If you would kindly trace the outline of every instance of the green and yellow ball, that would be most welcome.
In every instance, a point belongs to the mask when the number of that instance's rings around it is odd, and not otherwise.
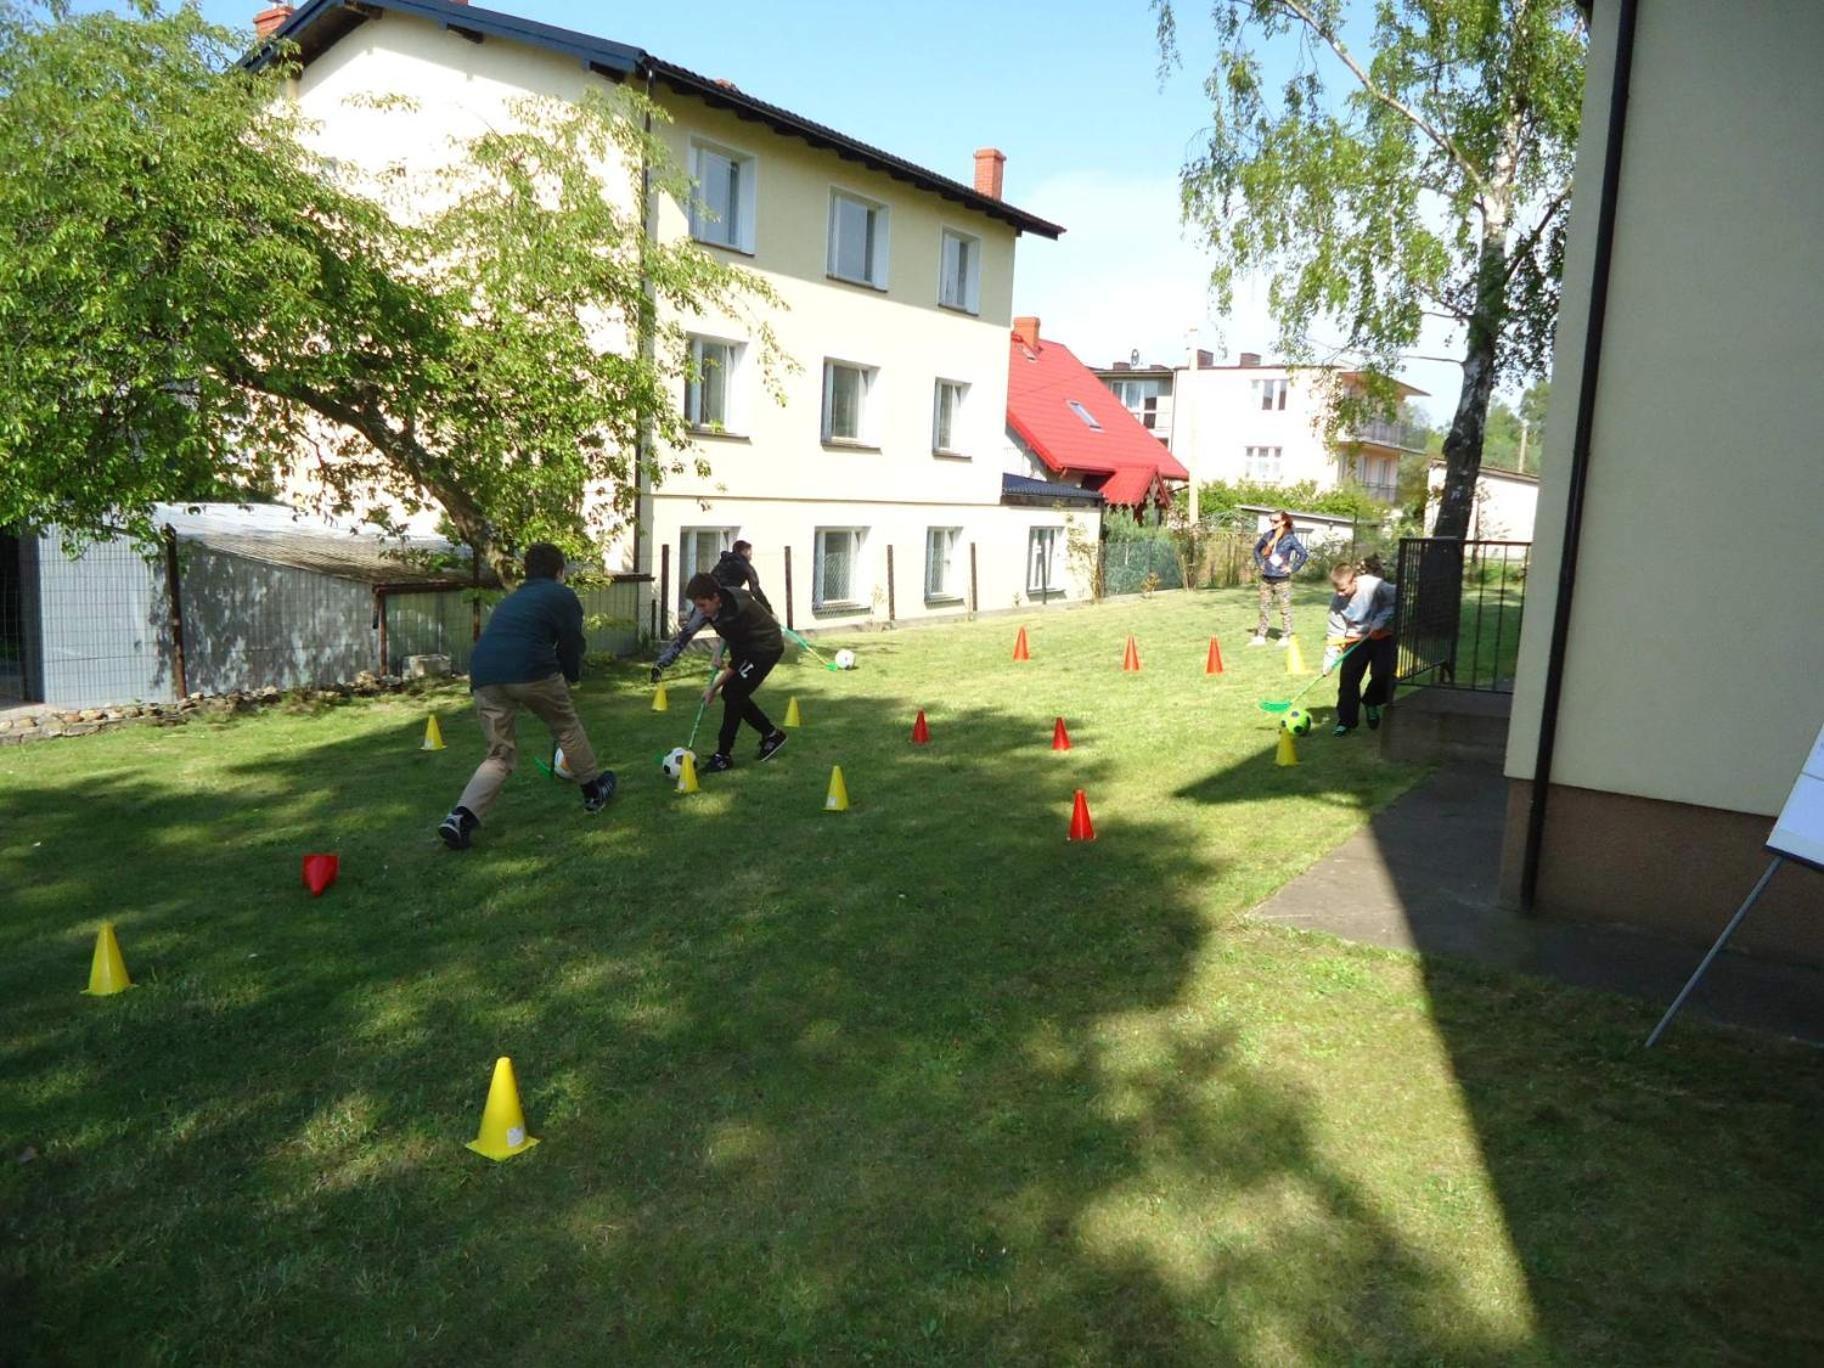
[[[1312,715],[1305,709],[1296,707],[1289,710],[1282,719],[1282,725],[1287,731],[1296,736],[1308,735],[1315,724]]]

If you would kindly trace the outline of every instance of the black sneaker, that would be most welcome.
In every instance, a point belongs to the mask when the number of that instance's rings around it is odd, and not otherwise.
[[[731,770],[734,766],[732,758],[722,753],[714,753],[699,767],[699,773],[716,773]]]
[[[585,812],[591,814],[601,811],[614,796],[617,788],[617,779],[612,771],[604,770],[596,779],[581,787],[582,799]]]
[[[771,758],[788,740],[788,735],[784,730],[776,728],[763,738],[757,752],[759,761],[763,762]]]
[[[1339,723],[1333,729],[1332,736],[1338,738],[1345,737],[1351,734],[1354,729],[1353,727]]]
[[[1366,724],[1370,730],[1377,730],[1382,720],[1382,708],[1377,705],[1365,705],[1364,710]]]
[[[465,807],[457,806],[439,826],[438,833],[448,848],[454,851],[469,850],[472,845],[472,834],[480,825],[479,820]]]

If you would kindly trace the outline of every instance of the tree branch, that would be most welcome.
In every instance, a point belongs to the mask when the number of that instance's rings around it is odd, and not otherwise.
[[[1364,91],[1377,101],[1400,115],[1425,135],[1454,161],[1479,192],[1487,192],[1488,182],[1479,169],[1449,136],[1436,127],[1415,109],[1375,83],[1338,37],[1328,34],[1302,0],[1280,0],[1281,4],[1306,26],[1309,31],[1323,41],[1356,78]]]
[[[1569,201],[1574,182],[1568,180],[1558,194],[1547,204],[1538,221],[1528,233],[1516,243],[1508,258],[1503,275],[1504,283],[1511,279],[1520,262],[1529,257],[1537,246],[1546,228]]]

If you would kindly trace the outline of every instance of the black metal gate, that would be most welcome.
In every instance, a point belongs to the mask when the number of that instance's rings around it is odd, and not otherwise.
[[[1397,566],[1398,605],[1396,618],[1397,680],[1402,684],[1509,693],[1513,690],[1531,545],[1527,542],[1487,541],[1410,537],[1400,542]]]

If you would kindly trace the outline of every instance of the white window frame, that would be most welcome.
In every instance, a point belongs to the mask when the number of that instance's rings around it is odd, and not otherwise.
[[[751,255],[756,252],[758,157],[753,153],[710,140],[693,137],[690,141],[689,166],[692,182],[689,207],[690,235],[698,242]],[[711,217],[699,193],[703,178],[702,156],[705,152],[734,163],[739,173],[734,223],[732,227],[722,220]]]
[[[717,561],[713,558],[706,564],[698,563],[699,538],[709,536],[717,538],[720,543],[716,553],[718,559],[722,551],[731,549],[740,532],[739,526],[682,526],[679,530],[678,610],[686,614],[693,606],[685,592],[692,575],[709,572]]]
[[[812,602],[813,611],[860,609],[864,603],[859,584],[862,561],[867,546],[868,528],[851,526],[834,527],[819,527],[814,530]],[[836,600],[826,595],[824,570],[829,538],[835,536],[849,537],[850,561],[848,596]]]
[[[1250,381],[1252,396],[1252,408],[1262,412],[1284,411],[1289,384],[1287,378],[1261,378]]]
[[[743,431],[744,417],[742,382],[746,344],[738,340],[706,334],[689,334],[688,351],[691,370],[685,377],[684,420],[693,431],[736,435]],[[706,346],[726,347],[729,354],[724,370],[723,387],[723,417],[719,420],[706,420],[701,413],[703,361],[703,351]]]
[[[870,197],[833,184],[830,193],[826,246],[826,274],[832,279],[885,292],[888,288],[890,255],[890,207]],[[839,269],[839,205],[843,200],[856,204],[875,214],[873,252],[862,277],[845,276]]]
[[[1062,525],[1030,526],[1028,536],[1027,573],[1027,594],[1029,598],[1043,596],[1047,597],[1061,593],[1063,588],[1058,576],[1058,556],[1065,529]],[[1045,545],[1043,578],[1038,573],[1041,563],[1039,547]]]
[[[1244,448],[1244,466],[1245,478],[1254,483],[1277,484],[1283,481],[1283,447],[1276,445],[1249,445]]]
[[[1065,401],[1068,409],[1093,431],[1103,431],[1102,425],[1080,400],[1068,397]]]
[[[956,572],[955,559],[957,551],[962,544],[962,527],[927,527],[925,581],[924,598],[927,603],[961,602],[964,598],[958,587],[953,587]],[[943,555],[939,556],[939,538],[948,540]],[[940,567],[944,573],[940,576],[935,573]]]
[[[840,358],[826,357],[824,362],[821,428],[822,441],[827,444],[872,448],[877,445],[874,439],[874,391],[878,376],[878,368]],[[858,407],[857,431],[855,436],[838,435],[833,431],[834,401],[834,373],[837,367],[858,372],[862,378]]]
[[[948,226],[940,227],[938,301],[940,307],[979,316],[983,241],[980,237]],[[962,290],[959,298],[946,298],[955,279],[950,246],[954,242],[965,255]]]
[[[940,377],[934,382],[932,421],[932,454],[953,457],[966,455],[966,421],[971,385],[965,382]],[[949,443],[942,441],[942,419],[943,397],[946,387],[958,391],[951,415]]]

